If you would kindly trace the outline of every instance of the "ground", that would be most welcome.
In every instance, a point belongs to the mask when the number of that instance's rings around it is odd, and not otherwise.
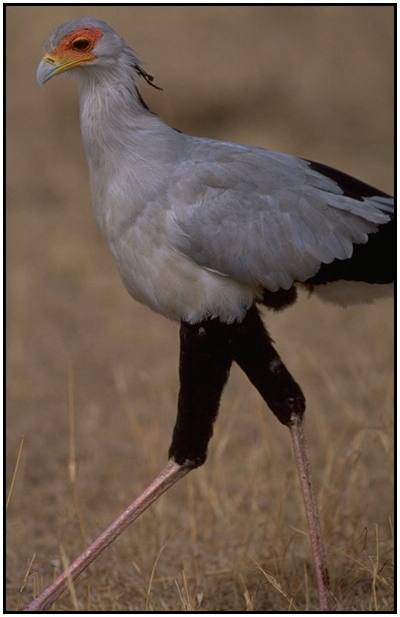
[[[141,86],[145,100],[172,125],[188,132],[275,148],[335,166],[391,193],[393,178],[393,7],[82,7],[78,6],[7,6],[8,216],[7,486],[9,490],[7,552],[7,609],[20,609],[126,505],[165,464],[175,413],[177,386],[178,326],[132,301],[120,283],[111,258],[91,215],[86,167],[79,135],[76,87],[73,80],[57,78],[41,89],[34,84],[34,72],[48,31],[62,21],[88,13],[107,20],[131,42],[165,92]],[[55,610],[255,611],[312,610],[316,604],[304,516],[287,430],[277,422],[238,369],[234,369],[225,393],[207,463],[169,492],[110,548],[55,606]],[[279,314],[264,313],[265,321],[285,362],[303,388],[307,399],[307,434],[328,557],[334,601],[338,611],[393,611],[393,303],[389,300],[343,310],[303,295],[296,307]]]

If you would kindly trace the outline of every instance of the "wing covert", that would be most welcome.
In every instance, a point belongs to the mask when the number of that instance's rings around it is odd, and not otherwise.
[[[366,243],[369,234],[377,231],[377,225],[388,222],[392,201],[381,194],[360,200],[345,196],[336,181],[311,169],[308,161],[269,151],[200,139],[195,165],[192,160],[189,170],[181,170],[180,181],[172,190],[175,206],[171,212],[170,240],[176,248],[202,267],[215,271],[251,286],[261,286],[271,291],[290,288],[294,281],[304,281],[316,274],[322,263],[352,257],[353,244]],[[207,147],[206,163],[201,160],[201,147]],[[215,154],[215,161],[210,163],[210,148]]]

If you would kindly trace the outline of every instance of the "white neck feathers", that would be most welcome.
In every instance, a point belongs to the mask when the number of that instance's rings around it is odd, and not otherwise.
[[[94,163],[104,157],[110,150],[114,151],[127,145],[132,148],[135,135],[143,129],[150,129],[155,126],[162,125],[167,128],[157,116],[148,110],[143,101],[137,88],[138,73],[136,69],[136,58],[127,48],[121,55],[117,64],[111,67],[100,67],[82,71],[80,87],[80,100],[81,128],[89,163]]]

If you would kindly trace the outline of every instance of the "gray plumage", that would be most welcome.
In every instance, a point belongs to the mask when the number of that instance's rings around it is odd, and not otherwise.
[[[393,200],[378,194],[357,199],[345,195],[337,182],[314,169],[310,163],[297,157],[239,144],[192,137],[173,130],[144,106],[136,86],[140,73],[138,57],[111,28],[98,20],[86,18],[60,26],[50,38],[46,48],[49,52],[37,69],[40,83],[71,66],[80,79],[81,128],[90,171],[93,207],[99,224],[108,241],[124,283],[133,297],[168,317],[193,323],[209,317],[218,317],[224,322],[240,321],[254,302],[262,298],[264,291],[288,290],[296,282],[306,282],[325,264],[350,258],[355,244],[366,243],[370,234],[389,221],[393,212]],[[83,29],[89,40],[92,35],[93,49],[79,60],[79,53],[65,51],[61,44],[68,36]]]
[[[321,264],[351,257],[354,243],[366,243],[369,233],[375,233],[378,225],[390,221],[389,213],[393,207],[393,199],[371,198],[360,201],[345,196],[334,181],[311,170],[308,162],[295,157],[257,148],[248,148],[234,144],[201,139],[195,141],[189,162],[180,165],[174,197],[178,205],[175,215],[179,231],[173,241],[175,246],[201,266],[213,269],[249,285],[260,285],[271,291],[290,288],[295,281],[304,282],[317,272]],[[183,198],[178,197],[182,186],[185,192]],[[190,199],[194,194],[195,198],[190,204]]]

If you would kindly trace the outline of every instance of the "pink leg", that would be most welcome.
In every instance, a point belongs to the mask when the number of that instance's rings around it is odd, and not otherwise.
[[[180,479],[193,469],[193,465],[189,462],[179,465],[171,460],[163,470],[138,498],[134,500],[118,518],[108,527],[99,536],[79,557],[75,559],[68,569],[64,572],[23,610],[33,612],[47,610],[65,590],[68,584],[68,580],[74,580],[135,520],[155,501],[166,491]]]
[[[314,565],[320,609],[324,611],[329,611],[329,578],[321,532],[318,510],[312,487],[309,461],[308,459],[304,431],[303,419],[296,415],[289,426],[291,433],[292,442],[294,454],[299,476],[309,530],[309,534]]]

